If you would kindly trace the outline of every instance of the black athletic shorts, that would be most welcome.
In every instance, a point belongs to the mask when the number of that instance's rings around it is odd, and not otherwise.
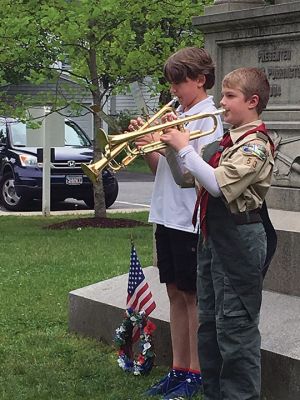
[[[192,292],[196,292],[197,264],[197,250],[198,234],[178,230],[165,227],[162,225],[157,225],[155,234],[157,255],[157,261],[160,277],[160,283],[174,283],[177,287],[180,290]]]

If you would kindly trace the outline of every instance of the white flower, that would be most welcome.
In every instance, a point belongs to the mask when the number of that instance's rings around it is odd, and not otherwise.
[[[125,362],[123,358],[119,357],[117,361],[119,366],[123,369],[125,369]]]
[[[147,352],[147,349],[148,351],[151,347],[151,344],[150,343],[146,343],[143,345],[143,349],[142,353],[144,356]]]
[[[137,376],[140,375],[141,375],[141,374],[140,370],[138,366],[134,365],[134,369],[133,374]]]
[[[143,349],[149,350],[147,349],[151,348],[151,344],[148,342],[146,342],[143,347],[145,348]]]

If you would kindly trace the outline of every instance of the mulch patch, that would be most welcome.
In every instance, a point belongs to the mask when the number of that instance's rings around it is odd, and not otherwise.
[[[90,218],[81,218],[68,220],[46,226],[45,229],[51,229],[56,230],[86,228],[90,227],[97,228],[127,228],[139,226],[148,226],[149,224],[139,221],[130,219],[120,218],[99,218],[94,217]]]

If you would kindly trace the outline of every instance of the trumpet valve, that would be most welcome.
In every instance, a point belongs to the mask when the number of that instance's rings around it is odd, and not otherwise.
[[[127,156],[123,158],[121,163],[124,168],[128,166],[137,156],[136,155],[132,155],[131,154],[127,155]]]

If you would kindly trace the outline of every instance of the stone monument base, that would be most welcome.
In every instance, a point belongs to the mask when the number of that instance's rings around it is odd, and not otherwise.
[[[300,398],[300,342],[299,338],[300,326],[300,298],[268,291],[264,291],[260,327],[262,335],[263,393],[263,399],[270,400],[294,400]],[[69,295],[69,331],[100,340],[112,345],[115,329],[121,324],[124,314],[128,276],[127,274],[72,291]],[[154,342],[157,355],[156,364],[170,366],[172,362],[171,342],[169,324],[169,304],[165,287],[159,283],[157,267],[149,267],[143,269],[157,305],[150,318],[157,326],[154,336]]]
[[[269,208],[280,210],[280,209],[285,210],[291,211],[298,212],[300,211],[300,188],[291,188],[275,186],[271,186],[268,192],[266,200]]]
[[[226,1],[218,0],[220,1],[215,1],[214,5],[205,7],[205,15],[212,14],[228,12],[233,11],[238,11],[256,7],[261,7],[265,5],[264,1],[262,0],[224,0]]]

